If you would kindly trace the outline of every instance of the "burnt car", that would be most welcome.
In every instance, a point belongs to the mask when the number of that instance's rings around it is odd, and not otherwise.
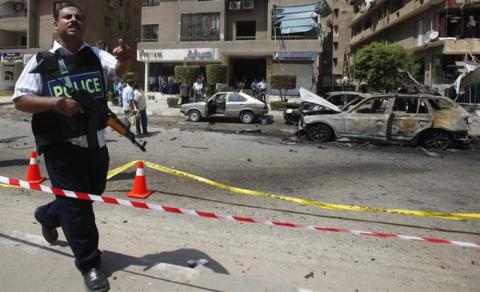
[[[334,113],[332,110],[318,103],[320,97],[312,92],[303,88],[300,88],[300,104],[290,104],[284,111],[283,116],[286,124],[297,124],[301,117],[305,115],[310,115]],[[371,96],[370,94],[350,91],[341,91],[337,92],[331,92],[327,94],[326,100],[340,109],[345,110],[366,98]]]
[[[265,103],[258,100],[247,94],[240,92],[219,92],[210,97],[207,102],[203,101],[199,102],[184,104],[182,105],[180,110],[183,115],[187,116],[190,121],[197,122],[209,118],[239,118],[242,123],[253,123],[257,117],[264,115],[268,113],[268,108]]]
[[[390,94],[376,95],[362,101],[352,108],[345,111],[333,107],[329,107],[336,113],[331,114],[302,116],[299,127],[311,139],[320,142],[325,142],[345,137],[370,139],[391,142],[405,142],[422,145],[428,148],[440,148],[444,149],[452,145],[453,141],[468,142],[468,135],[470,116],[465,110],[449,98],[425,93],[418,94]]]

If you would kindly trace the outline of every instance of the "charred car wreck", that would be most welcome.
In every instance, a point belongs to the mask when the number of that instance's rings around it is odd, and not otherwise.
[[[348,110],[342,111],[337,107],[320,97],[316,96],[317,103],[335,112],[333,113],[302,116],[299,125],[299,131],[304,132],[309,139],[320,142],[326,142],[345,137],[375,140],[390,142],[401,142],[419,145],[429,148],[447,148],[454,142],[468,143],[468,135],[470,116],[463,108],[448,98],[425,93],[415,94],[397,94],[393,93],[377,95],[367,98]]]

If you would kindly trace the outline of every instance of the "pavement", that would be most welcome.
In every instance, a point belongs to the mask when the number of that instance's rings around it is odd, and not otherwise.
[[[170,97],[177,97],[174,95],[168,95],[157,93],[146,93],[147,99],[147,115],[154,117],[181,117],[182,115],[179,108],[170,108],[167,103],[167,99]],[[472,122],[469,133],[473,137],[480,137],[480,112],[477,112],[477,114],[471,114]],[[270,110],[269,114],[273,116],[275,121],[283,120],[283,111],[274,111]],[[116,114],[122,115],[123,111],[121,107],[113,105],[112,103],[109,103],[109,108]],[[4,95],[0,97],[0,105],[11,104],[11,97]]]

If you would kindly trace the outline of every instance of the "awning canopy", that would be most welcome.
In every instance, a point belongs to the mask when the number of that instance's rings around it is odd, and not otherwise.
[[[325,16],[332,12],[326,1],[323,0],[315,3],[303,5],[284,6],[274,5],[272,11],[275,27],[280,28],[280,34],[288,34],[306,32],[320,27],[318,20],[318,15]]]

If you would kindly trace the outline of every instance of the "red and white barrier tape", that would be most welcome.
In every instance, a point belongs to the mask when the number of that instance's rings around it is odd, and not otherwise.
[[[141,202],[94,195],[80,192],[69,191],[57,188],[47,186],[7,177],[0,176],[0,183],[2,183],[27,189],[35,190],[53,194],[57,196],[74,198],[84,200],[101,202],[109,204],[120,205],[143,209],[150,209],[169,213],[182,214],[200,217],[204,217],[214,219],[220,219],[238,222],[262,224],[272,226],[286,227],[298,229],[304,229],[312,231],[343,233],[350,233],[356,235],[361,235],[382,238],[394,238],[412,241],[420,241],[435,244],[441,244],[472,248],[480,248],[480,244],[469,242],[448,240],[437,238],[412,236],[381,232],[374,232],[327,227],[281,222],[276,221],[260,220],[253,218],[247,217],[217,214],[210,212],[164,206]]]

